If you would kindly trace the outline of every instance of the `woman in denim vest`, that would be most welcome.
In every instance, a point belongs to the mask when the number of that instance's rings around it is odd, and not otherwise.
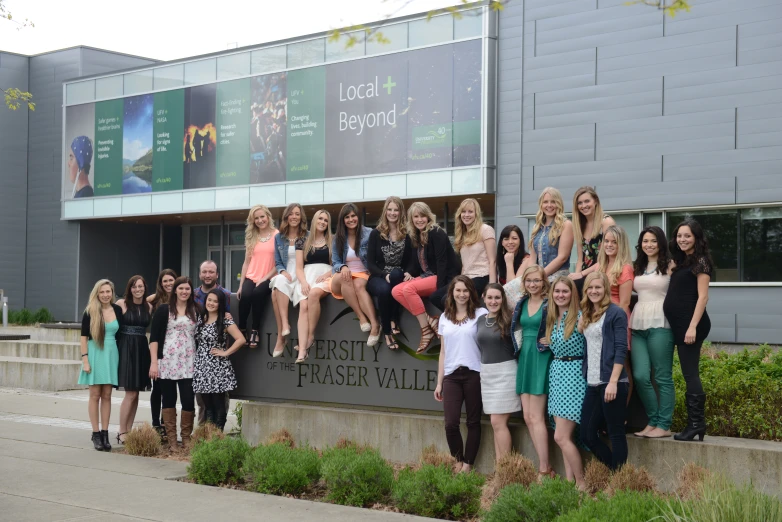
[[[569,261],[574,239],[573,224],[567,219],[564,213],[564,203],[560,192],[556,188],[548,187],[542,191],[538,201],[539,207],[531,234],[529,246],[530,256],[532,260],[542,267],[549,282],[559,275],[568,275],[569,269]]]

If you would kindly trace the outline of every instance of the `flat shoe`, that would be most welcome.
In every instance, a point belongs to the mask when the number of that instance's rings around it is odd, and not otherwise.
[[[272,357],[276,358],[282,356],[284,353],[284,348],[283,350],[277,351],[275,350],[272,355]]]
[[[290,335],[290,328],[286,329],[281,332],[281,336],[284,337],[288,337],[286,336]]]
[[[363,332],[367,332],[371,331],[371,323],[361,323],[360,326],[361,331]]]
[[[368,337],[367,344],[368,346],[373,347],[378,344],[378,343],[380,339],[380,335],[371,335]]]

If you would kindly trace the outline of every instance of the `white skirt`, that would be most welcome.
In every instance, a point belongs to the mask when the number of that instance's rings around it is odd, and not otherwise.
[[[514,359],[506,362],[491,364],[482,364],[480,373],[483,408],[485,414],[506,414],[516,412],[521,410],[520,396],[516,394],[516,383],[517,363]]]
[[[330,274],[332,269],[331,265],[322,263],[312,263],[304,266],[304,277],[310,288],[318,287],[329,293],[328,280],[327,280],[319,284],[315,282],[322,274]],[[291,301],[295,304],[308,297],[302,293],[300,284],[297,280],[295,294]]]
[[[299,299],[295,299],[297,292],[297,288],[299,287],[296,275],[296,267],[295,256],[292,260],[290,258],[286,267],[286,271],[292,278],[290,282],[283,274],[275,275],[270,282],[270,289],[275,289],[283,293],[292,301],[295,307],[298,303]]]

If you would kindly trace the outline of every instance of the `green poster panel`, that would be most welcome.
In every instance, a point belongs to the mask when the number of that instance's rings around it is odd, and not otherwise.
[[[176,190],[183,190],[183,156],[182,147],[184,136],[184,90],[174,90],[154,94],[154,118],[153,122],[154,154],[152,185],[153,192]]]
[[[94,196],[100,196],[115,195],[122,194],[123,154],[123,130],[124,99],[109,100],[95,103],[95,121]]]
[[[218,83],[217,90],[217,186],[225,186],[249,184],[250,156],[250,139],[248,126],[251,118],[249,113],[250,99],[250,78]]]
[[[287,80],[288,98],[287,180],[302,180],[323,178],[325,171],[325,67],[316,67],[288,72]]]

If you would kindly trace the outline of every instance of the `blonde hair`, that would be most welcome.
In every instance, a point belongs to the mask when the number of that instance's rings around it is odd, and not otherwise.
[[[542,209],[543,199],[547,193],[555,202],[557,206],[557,213],[554,219],[553,225],[549,233],[549,242],[552,246],[556,245],[564,229],[565,222],[567,221],[564,211],[564,203],[560,191],[552,187],[545,187],[538,198],[538,210],[536,214],[534,226],[530,235],[529,246],[529,250],[534,250],[534,239],[538,231],[542,229],[545,225],[546,217]]]
[[[89,296],[88,303],[85,309],[85,313],[87,313],[90,319],[90,334],[93,340],[98,347],[103,348],[105,336],[105,322],[102,312],[102,306],[98,296],[102,286],[109,285],[112,293],[110,302],[113,304],[115,301],[115,288],[113,283],[107,279],[102,279],[96,282]]]
[[[303,250],[303,254],[305,258],[311,252],[315,249],[314,245],[316,238],[318,232],[316,226],[318,218],[321,214],[325,214],[328,219],[328,225],[324,233],[324,236],[328,250],[329,255],[329,259],[331,259],[332,247],[331,214],[326,210],[322,209],[315,212],[312,219],[309,233],[304,243]]]
[[[617,254],[613,264],[609,265],[609,261],[604,245],[601,245],[598,256],[599,271],[605,273],[611,286],[615,286],[619,278],[625,265],[632,265],[628,235],[621,226],[615,225],[611,225],[606,229],[603,240],[605,243],[605,238],[609,233],[613,235],[617,243]]]
[[[580,244],[587,233],[591,239],[600,234],[602,230],[602,223],[605,217],[600,201],[599,197],[593,187],[585,186],[580,188],[575,192],[573,200],[573,216],[578,219],[573,219],[574,225],[574,234],[576,244]],[[578,209],[578,200],[583,194],[588,194],[594,201],[593,222],[592,231],[583,231],[587,223],[587,218]]]
[[[407,228],[413,247],[426,246],[428,242],[428,233],[435,228],[439,228],[436,221],[436,217],[432,212],[429,206],[425,203],[419,201],[412,204],[408,211]],[[418,230],[413,223],[413,216],[417,214],[422,215],[427,217],[429,221],[423,231]]]
[[[288,218],[295,208],[298,208],[300,212],[300,223],[298,227],[298,231],[297,238],[306,238],[308,229],[307,231],[306,213],[299,203],[290,203],[284,210],[281,216],[279,233],[284,237],[287,238],[288,232],[290,227],[288,223]]]
[[[524,271],[521,277],[521,285],[523,294],[529,296],[530,294],[526,291],[525,281],[528,275],[534,272],[538,273],[542,281],[542,286],[541,295],[545,298],[549,291],[550,285],[547,278],[545,274],[544,268],[536,264],[534,264],[527,267]]]
[[[477,200],[473,198],[468,198],[463,200],[457,209],[454,218],[455,222],[454,233],[455,239],[454,244],[454,248],[458,253],[463,246],[469,246],[479,242],[481,240],[480,235],[480,231],[483,224],[482,214],[480,206]],[[469,227],[465,226],[461,219],[461,213],[468,204],[472,204],[475,211],[475,218]]]
[[[247,220],[245,234],[245,246],[247,254],[251,254],[260,237],[260,233],[254,223],[254,215],[259,209],[267,215],[269,223],[269,228],[273,230],[274,228],[274,224],[272,215],[269,209],[264,205],[255,205],[250,209]]]
[[[583,288],[583,297],[580,304],[583,317],[582,325],[584,329],[591,324],[597,322],[606,311],[611,302],[610,297],[610,287],[608,279],[605,273],[598,271],[588,274],[585,280]],[[589,285],[596,279],[601,279],[604,289],[604,295],[600,302],[596,304],[591,301],[587,296]]]
[[[566,312],[564,334],[564,339],[568,340],[577,326],[579,309],[578,292],[572,280],[566,276],[558,276],[551,285],[548,294],[549,310],[547,314],[546,329],[546,337],[551,344],[551,337],[553,330],[559,319],[559,312],[558,308],[554,302],[553,296],[554,290],[557,284],[564,284],[571,290],[571,298]]]
[[[407,233],[407,221],[404,204],[400,198],[396,196],[389,196],[385,201],[378,224],[377,224],[376,228],[384,240],[390,240],[390,226],[386,214],[388,207],[391,203],[396,204],[399,210],[399,218],[397,224],[398,232],[403,235]]]

